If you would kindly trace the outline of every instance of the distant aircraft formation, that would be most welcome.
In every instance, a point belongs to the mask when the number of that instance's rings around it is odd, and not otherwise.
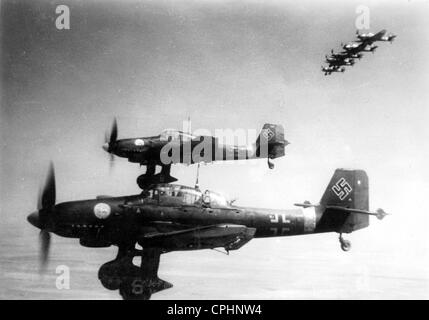
[[[345,44],[341,43],[342,51],[336,54],[332,49],[330,56],[325,55],[327,66],[322,66],[322,71],[325,75],[329,75],[334,72],[345,72],[346,69],[345,66],[353,66],[355,63],[355,59],[360,59],[364,56],[362,52],[370,52],[374,53],[378,46],[374,45],[374,42],[379,41],[385,41],[392,42],[397,36],[393,34],[386,35],[386,30],[382,30],[376,34],[372,33],[360,34],[357,29],[356,34],[357,40],[351,43]]]

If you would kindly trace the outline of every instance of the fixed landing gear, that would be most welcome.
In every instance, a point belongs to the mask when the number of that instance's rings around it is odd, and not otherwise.
[[[339,238],[341,249],[346,252],[350,250],[351,248],[351,243],[350,241],[343,238],[341,233],[339,237]]]
[[[141,175],[137,179],[137,183],[139,187],[143,190],[145,190],[151,186],[151,185],[163,183],[170,183],[178,180],[170,175],[171,164],[169,165],[163,165],[160,173],[154,175],[155,171],[156,165],[155,163],[149,163],[147,167],[146,173]]]
[[[104,287],[110,290],[118,290],[124,300],[149,300],[152,294],[172,287],[172,284],[158,278],[158,271],[161,252],[159,249],[150,248],[146,248],[142,250],[138,250],[131,246],[123,246],[119,246],[118,254],[115,260],[105,263],[100,267],[98,275],[99,279]],[[134,265],[132,261],[135,256],[141,256],[141,263],[140,267]]]
[[[274,168],[274,164],[271,162],[269,156],[267,159],[267,162],[269,169],[273,169]]]

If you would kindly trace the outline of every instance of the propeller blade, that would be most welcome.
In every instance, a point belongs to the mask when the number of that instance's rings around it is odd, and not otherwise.
[[[109,171],[111,171],[112,170],[115,163],[115,157],[113,153],[110,153],[109,166]]]
[[[51,162],[46,182],[41,195],[39,202],[40,205],[41,203],[41,208],[47,208],[51,207],[55,205],[56,197],[55,176],[54,166],[52,162]]]
[[[46,268],[49,256],[50,244],[50,240],[51,238],[50,233],[45,230],[42,230],[39,235],[40,245],[40,271],[43,272],[47,269]]]
[[[116,118],[115,118],[113,123],[110,137],[109,143],[115,142],[117,139],[118,131],[117,122]]]
[[[43,188],[39,187],[38,196],[37,205],[37,209],[39,212],[42,208],[42,189]]]

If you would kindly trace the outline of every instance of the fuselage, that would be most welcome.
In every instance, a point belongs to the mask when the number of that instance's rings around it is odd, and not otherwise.
[[[215,161],[234,160],[244,160],[260,158],[255,145],[244,146],[236,146],[220,144],[215,139],[207,138],[207,140],[179,141],[162,141],[156,138],[121,139],[117,141],[111,152],[117,156],[126,158],[131,162],[145,164],[152,162],[161,165],[180,163],[191,164],[199,162],[205,162],[207,163]],[[269,153],[265,152],[265,159]]]
[[[284,130],[281,125],[265,124],[260,135],[254,143],[246,145],[239,145],[231,144],[230,140],[234,141],[239,138],[248,141],[244,131],[233,132],[226,131],[232,135],[226,135],[223,140],[212,136],[197,136],[187,133],[175,130],[169,129],[164,130],[161,134],[156,136],[125,139],[116,140],[116,133],[113,137],[115,138],[103,145],[104,150],[114,155],[126,158],[131,162],[139,163],[143,165],[154,164],[161,165],[166,165],[178,163],[190,164],[202,162],[207,162],[230,160],[244,160],[258,158],[268,158],[273,159],[285,155],[284,149],[288,142],[284,138]]]
[[[323,223],[323,212],[317,208],[313,207],[284,210],[249,208],[230,205],[225,199],[215,193],[207,191],[203,193],[196,189],[174,185],[165,185],[144,194],[122,197],[106,197],[89,200],[59,203],[55,206],[50,231],[64,237],[80,238],[83,245],[92,246],[107,246],[124,242],[143,242],[149,247],[151,242],[145,238],[149,235],[163,234],[212,225],[227,224],[244,226],[256,229],[254,238],[297,235],[321,232],[336,231],[344,221],[339,221],[329,224]],[[208,196],[209,200],[203,200]]]
[[[267,144],[265,149],[253,144],[245,146],[220,144],[216,138],[208,137],[190,141],[162,141],[154,137],[148,138],[127,139],[117,140],[110,151],[117,156],[126,158],[131,162],[146,165],[152,162],[161,165],[175,164],[177,163],[192,164],[200,162],[210,163],[214,161],[243,160],[262,158],[269,158],[273,159],[284,155],[284,148],[288,143],[285,141],[278,142],[274,145]]]

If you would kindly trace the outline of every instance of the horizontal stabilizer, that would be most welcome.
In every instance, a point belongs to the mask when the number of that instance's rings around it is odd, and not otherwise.
[[[391,215],[388,213],[386,213],[382,208],[378,209],[374,212],[369,211],[365,210],[356,209],[343,207],[339,206],[328,206],[330,205],[324,207],[327,209],[330,209],[344,212],[345,213],[357,213],[362,214],[373,215],[377,217],[377,218],[381,220],[382,219],[387,215]]]
[[[300,207],[306,208],[313,207],[322,207],[325,209],[329,209],[346,213],[356,213],[370,215],[376,216],[380,220],[384,218],[386,215],[390,215],[391,214],[387,213],[382,209],[378,209],[374,212],[366,210],[357,209],[338,206],[333,205],[329,205],[323,206],[319,204],[311,204],[310,202],[306,201],[303,203],[296,203],[293,205]]]
[[[312,204],[308,201],[304,201],[304,203],[296,203],[293,205],[300,207],[306,208],[313,207],[317,207],[321,205],[317,204]]]

